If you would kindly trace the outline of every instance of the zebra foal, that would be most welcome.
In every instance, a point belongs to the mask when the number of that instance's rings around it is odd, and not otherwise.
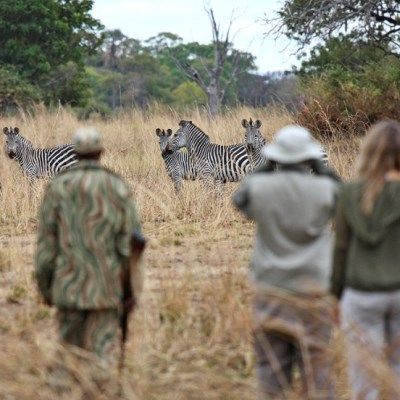
[[[245,144],[238,144],[226,146],[215,144],[210,142],[210,138],[203,131],[190,121],[181,120],[179,124],[179,128],[175,134],[168,143],[167,149],[171,151],[176,151],[181,148],[186,147],[188,151],[189,157],[196,170],[198,178],[202,180],[209,185],[213,186],[228,182],[232,182],[240,180],[243,176],[251,171],[251,167],[249,159],[247,155]]]
[[[178,192],[182,189],[182,180],[195,180],[197,175],[194,165],[189,158],[188,152],[177,151],[173,151],[168,148],[168,143],[172,134],[172,129],[163,130],[165,129],[156,128],[156,134],[159,139],[159,144],[163,160],[168,174],[173,182],[175,190]]]
[[[77,156],[73,145],[69,144],[50,148],[35,148],[31,142],[20,134],[19,128],[10,128],[6,127],[2,130],[6,137],[5,147],[5,151],[9,158],[18,162],[22,170],[31,183],[37,178],[51,177],[60,172],[70,167],[78,161]]]

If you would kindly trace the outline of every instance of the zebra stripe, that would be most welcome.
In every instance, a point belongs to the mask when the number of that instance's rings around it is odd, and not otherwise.
[[[167,151],[167,145],[172,133],[172,129],[167,129],[167,131],[156,128],[156,134],[159,138],[159,144],[161,152],[167,172],[173,183],[176,191],[180,191],[182,184],[182,180],[195,180],[197,176],[196,170],[193,163],[190,160],[188,152],[178,151]]]
[[[18,128],[9,129],[7,127],[2,130],[6,136],[6,143],[5,150],[9,158],[16,160],[31,182],[36,178],[40,178],[51,177],[60,172],[69,168],[77,162],[77,156],[75,150],[74,145],[70,144],[57,146],[52,148],[35,148],[31,142],[20,134]]]
[[[262,151],[263,147],[268,144],[265,138],[264,138],[259,130],[262,124],[260,120],[256,120],[253,124],[251,117],[248,122],[245,118],[242,121],[242,125],[245,129],[245,140],[247,152],[250,161],[253,169],[254,170],[266,164],[267,163],[267,159]],[[320,158],[327,167],[328,165],[328,156],[326,152],[321,146],[321,154]]]
[[[173,151],[179,150],[181,148],[186,147],[188,151],[190,160],[193,162],[199,178],[213,184],[218,183],[234,182],[240,180],[243,176],[251,171],[251,167],[249,159],[247,155],[246,146],[243,144],[238,144],[226,146],[211,143],[209,137],[199,128],[190,121],[180,121],[180,127],[173,138],[168,143],[167,148]]]
[[[245,129],[245,141],[247,153],[249,159],[251,164],[252,171],[253,171],[266,164],[267,160],[262,153],[263,148],[267,142],[259,130],[262,124],[260,120],[256,120],[253,124],[251,117],[248,122],[245,118],[242,121],[242,125]]]

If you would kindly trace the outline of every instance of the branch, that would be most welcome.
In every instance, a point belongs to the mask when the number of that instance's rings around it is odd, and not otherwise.
[[[377,22],[388,22],[393,25],[397,26],[400,25],[400,21],[388,16],[380,15],[377,13],[373,11],[371,11],[370,14],[373,18],[374,17]]]
[[[186,62],[184,66],[171,52],[170,56],[174,61],[178,69],[185,74],[187,78],[193,81],[199,85],[202,90],[206,93],[208,93],[208,87],[203,79],[197,70],[188,63]]]
[[[220,98],[221,102],[222,102],[225,96],[227,88],[229,87],[238,76],[246,70],[245,67],[242,71],[240,68],[240,62],[239,62],[241,58],[239,51],[235,56],[233,63],[233,68],[230,75],[229,79],[225,82],[224,87],[225,88],[221,89]]]

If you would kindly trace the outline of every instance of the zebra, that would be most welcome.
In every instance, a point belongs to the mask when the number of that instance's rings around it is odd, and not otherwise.
[[[36,178],[40,178],[51,177],[75,164],[78,160],[73,144],[62,145],[51,148],[35,148],[31,142],[21,135],[18,127],[12,128],[5,127],[3,131],[6,136],[5,151],[9,158],[17,161],[31,183]]]
[[[234,182],[240,180],[243,176],[251,171],[251,166],[247,153],[245,144],[238,144],[226,146],[215,144],[210,142],[210,138],[203,131],[190,121],[181,120],[179,124],[180,127],[168,143],[167,149],[175,151],[186,146],[190,158],[196,169],[198,178],[202,180],[209,185],[217,185],[228,182]]]
[[[263,147],[267,145],[267,141],[262,135],[259,130],[262,124],[260,120],[256,120],[253,124],[251,117],[248,122],[245,118],[242,121],[242,125],[245,129],[245,140],[247,147],[247,152],[250,160],[252,164],[253,169],[257,169],[262,166],[268,163],[268,161],[262,151]],[[321,153],[320,160],[328,167],[328,156],[326,152],[321,145]]]
[[[262,152],[262,148],[266,145],[267,141],[260,132],[259,129],[262,124],[260,120],[256,120],[253,124],[251,117],[248,122],[245,118],[242,121],[242,125],[245,129],[245,141],[247,153],[253,171],[266,164],[267,160]]]
[[[195,180],[197,176],[195,168],[189,157],[188,152],[178,151],[172,151],[167,148],[168,142],[172,134],[172,129],[163,130],[157,127],[156,134],[159,139],[159,144],[162,157],[164,161],[167,172],[173,182],[176,192],[180,191],[182,187],[182,180]]]

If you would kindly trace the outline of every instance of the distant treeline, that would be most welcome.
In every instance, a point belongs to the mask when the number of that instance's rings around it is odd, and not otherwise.
[[[144,106],[155,100],[175,107],[207,104],[207,96],[195,82],[189,80],[180,67],[189,64],[197,71],[206,75],[205,68],[213,63],[213,44],[201,44],[197,42],[183,43],[182,38],[172,33],[163,32],[145,41],[140,41],[127,37],[118,30],[104,32],[104,41],[96,53],[86,59],[86,68],[93,93],[93,106],[106,107],[111,110],[119,107]],[[261,75],[256,72],[255,57],[251,54],[231,48],[223,68],[222,81],[231,81],[233,68],[240,68],[240,73],[228,84],[221,104],[231,106],[237,104],[256,106],[262,106],[275,99],[284,98],[281,85],[276,85],[276,81],[284,81],[287,87],[293,84],[293,77],[275,73]],[[240,62],[240,67],[233,64]]]
[[[155,101],[176,107],[207,104],[206,94],[196,83],[188,79],[184,72],[185,66],[189,65],[206,76],[207,68],[214,61],[213,44],[186,43],[177,35],[165,32],[143,41],[128,37],[119,30],[105,31],[101,23],[90,15],[93,0],[18,0],[12,1],[0,0],[0,111],[4,112],[19,107],[26,107],[39,102],[49,106],[60,105],[69,105],[80,110],[83,117],[95,112],[105,115],[116,109],[135,106],[144,107]],[[222,105],[232,106],[238,104],[262,106],[274,100],[292,103],[291,95],[294,83],[292,75],[274,74],[261,75],[257,72],[254,55],[239,51],[230,44],[221,79],[226,87],[222,99]]]

